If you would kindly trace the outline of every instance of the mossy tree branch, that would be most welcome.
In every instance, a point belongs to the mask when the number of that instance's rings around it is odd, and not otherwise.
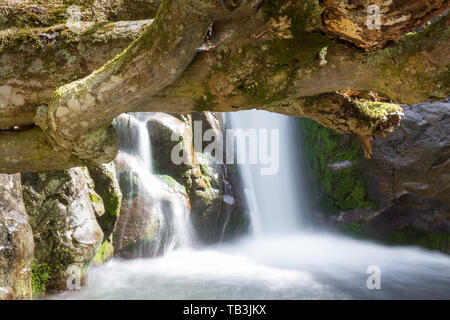
[[[88,76],[58,88],[48,104],[52,88],[41,94],[35,94],[31,109],[43,104],[34,120],[40,126],[27,131],[36,135],[35,145],[27,144],[28,148],[41,148],[44,141],[45,159],[38,159],[39,152],[30,160],[19,151],[9,151],[14,160],[0,167],[8,172],[50,170],[48,160],[53,149],[58,164],[66,162],[68,167],[78,164],[100,163],[114,159],[117,149],[116,139],[109,126],[111,119],[126,111],[141,111],[188,112],[204,110],[227,111],[256,108],[309,117],[339,132],[350,132],[365,137],[386,133],[399,121],[400,109],[387,104],[374,105],[366,102],[348,99],[330,92],[346,89],[373,90],[384,94],[400,103],[411,103],[429,99],[445,98],[448,94],[449,28],[445,17],[420,33],[407,36],[391,47],[372,53],[368,53],[332,39],[318,32],[324,27],[321,21],[322,8],[317,0],[279,2],[275,1],[262,1],[214,0],[163,0],[153,23],[122,53]],[[22,143],[13,134],[23,137],[25,133],[19,130],[3,132],[0,138],[0,147]],[[205,47],[201,45],[207,30],[213,22],[213,37]],[[27,124],[31,122],[29,117],[20,123],[8,122],[8,126]],[[8,101],[21,102],[20,97],[8,94]],[[33,95],[23,85],[22,98]],[[5,109],[14,104],[2,100],[0,106]],[[196,55],[199,47],[210,49]]]
[[[126,21],[150,19],[155,15],[162,0],[23,0],[19,1],[15,0],[3,0],[0,4],[0,30],[12,28],[25,28],[48,27],[63,23],[73,14],[82,21],[86,22],[117,21]]]
[[[44,28],[38,28],[20,29],[20,32],[8,30],[0,31],[0,128],[28,125],[34,123],[33,119],[39,106],[49,102],[54,92],[58,87],[70,82],[84,77],[103,66],[105,62],[119,54],[151,24],[152,20],[143,20],[128,22],[103,22],[99,23],[87,22],[72,24],[66,23]]]

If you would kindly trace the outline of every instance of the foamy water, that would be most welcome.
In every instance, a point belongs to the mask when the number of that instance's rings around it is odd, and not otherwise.
[[[102,266],[90,268],[89,286],[77,292],[68,292],[52,297],[58,299],[450,299],[450,258],[443,254],[431,252],[416,248],[398,247],[388,247],[326,234],[293,234],[282,237],[259,239],[247,238],[232,244],[217,246],[194,250],[184,249],[175,250],[162,257],[153,259],[121,260],[114,259]],[[369,265],[377,265],[381,271],[381,289],[368,289],[366,283],[369,276],[366,272]]]

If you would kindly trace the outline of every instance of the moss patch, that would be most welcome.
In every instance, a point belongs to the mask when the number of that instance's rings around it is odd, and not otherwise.
[[[347,160],[351,162],[359,162],[363,157],[363,153],[359,142],[356,137],[340,135],[333,131],[320,125],[309,119],[300,119],[300,124],[305,140],[305,151],[309,177],[313,184],[313,190],[319,201],[321,211],[328,214],[336,214],[342,211],[346,211],[358,208],[364,208],[373,205],[367,198],[365,183],[362,176],[362,170],[356,166],[336,171],[331,170],[327,165],[333,163]]]
[[[449,252],[450,238],[450,234],[434,234],[418,228],[413,226],[409,226],[386,235],[385,243],[392,245],[414,245],[423,247],[428,249],[441,251],[445,252]]]
[[[97,251],[97,252],[93,260],[93,262],[97,264],[101,264],[103,263],[113,256],[114,252],[114,248],[112,242],[113,241],[105,240],[107,241],[103,241],[103,242]]]
[[[46,285],[49,281],[51,277],[51,270],[50,266],[46,263],[40,263],[35,259],[32,264],[32,277],[31,281],[32,291],[32,296],[39,296],[44,294],[46,290]]]

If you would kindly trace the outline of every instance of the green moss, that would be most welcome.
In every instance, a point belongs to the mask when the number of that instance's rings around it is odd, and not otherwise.
[[[93,193],[90,193],[90,200],[94,203],[98,203],[102,201],[102,199],[100,197]]]
[[[443,234],[433,234],[431,233],[413,226],[409,226],[386,235],[384,242],[391,245],[411,245],[420,246],[428,249],[441,251],[448,252],[449,248],[449,233]]]
[[[383,79],[390,79],[380,84],[383,90],[383,93],[395,100],[408,103],[408,97],[398,98],[402,97],[399,88],[406,79],[413,79],[415,80],[407,85],[413,88],[413,93],[424,100],[431,98],[438,97],[445,98],[450,93],[445,81],[448,80],[449,65],[439,67],[440,73],[436,72],[436,65],[429,63],[426,52],[434,50],[437,41],[447,41],[450,33],[450,28],[445,24],[446,16],[429,25],[421,32],[407,34],[394,46],[369,54],[367,58],[368,63],[373,65],[374,70],[379,70],[381,74],[380,81]]]
[[[220,71],[227,75],[227,80],[233,85],[238,96],[245,96],[246,102],[242,104],[249,108],[259,107],[262,103],[267,104],[284,98],[291,92],[294,81],[298,76],[299,69],[310,73],[319,70],[319,52],[331,44],[331,40],[327,37],[318,32],[310,32],[314,25],[320,24],[320,7],[317,0],[302,1],[302,5],[295,4],[284,7],[285,1],[273,1],[264,1],[264,12],[268,28],[256,43],[243,46],[236,50],[223,49],[219,52],[221,62]],[[317,20],[315,24],[311,22]]]
[[[362,99],[356,102],[362,118],[373,121],[373,119],[381,119],[391,114],[401,112],[402,108],[395,104],[388,103],[382,102],[376,102]]]
[[[34,258],[32,265],[32,279],[31,277],[32,295],[37,296],[44,294],[46,290],[46,285],[51,277],[51,270],[50,266],[46,263],[40,263]]]
[[[340,226],[338,227],[338,231],[346,235],[356,238],[370,238],[371,236],[366,232],[362,230],[363,219],[359,221],[346,225]]]
[[[347,160],[351,162],[357,162],[362,160],[363,154],[360,144],[356,137],[350,136],[342,136],[331,130],[320,125],[309,119],[299,119],[305,142],[305,151],[309,177],[313,184],[313,190],[317,197],[322,211],[329,214],[336,214],[342,211],[347,211],[352,209],[369,207],[373,204],[367,199],[366,188],[361,169],[356,166],[336,171],[331,170],[327,165],[335,162],[339,162]]]
[[[185,186],[184,186],[180,184],[172,177],[168,175],[157,175],[160,179],[160,180],[168,185],[168,186],[181,194],[185,195],[187,194]]]
[[[111,240],[105,240],[99,247],[93,260],[93,262],[97,264],[101,264],[113,256],[114,252],[114,248]]]

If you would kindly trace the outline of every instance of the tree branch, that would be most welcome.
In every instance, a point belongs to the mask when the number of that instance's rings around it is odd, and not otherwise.
[[[201,43],[208,28],[214,19],[225,12],[221,1],[199,0],[182,1],[178,0],[164,0],[151,26],[121,54],[87,77],[58,88],[48,108],[42,107],[35,119],[37,123],[55,144],[68,150],[74,155],[81,159],[90,159],[96,154],[98,146],[91,150],[90,146],[95,146],[92,134],[104,126],[110,123],[113,118],[130,109],[140,100],[156,93],[175,80],[189,64],[195,55],[197,46]]]
[[[25,28],[48,27],[64,23],[71,16],[85,22],[120,21],[142,20],[154,17],[162,0],[23,0],[19,1],[15,0],[3,0],[0,4],[0,30],[11,28]]]
[[[268,2],[259,10],[260,0],[249,1],[229,0],[164,0],[153,23],[122,53],[89,76],[60,87],[48,103],[53,86],[35,95],[24,78],[15,80],[22,81],[21,92],[11,90],[2,96],[2,90],[16,82],[9,80],[8,84],[0,86],[0,106],[11,114],[20,107],[46,105],[40,108],[35,120],[39,127],[24,131],[17,130],[0,132],[0,152],[17,144],[17,150],[7,151],[8,157],[0,167],[8,171],[37,171],[67,165],[107,162],[113,159],[117,151],[116,138],[109,125],[112,118],[131,110],[139,111],[188,112],[209,110],[214,111],[232,111],[257,108],[311,118],[337,131],[359,134],[365,142],[371,136],[387,133],[400,120],[400,108],[389,104],[375,104],[343,97],[330,92],[346,89],[375,90],[401,103],[412,103],[429,99],[445,98],[448,94],[448,65],[450,61],[449,29],[445,17],[419,33],[406,36],[395,45],[373,53],[363,52],[312,30],[320,30],[323,26],[320,21],[321,12],[316,0],[301,5],[295,0],[281,6],[278,2]],[[28,116],[15,123],[11,118],[3,123],[9,126],[32,122]],[[213,22],[213,37],[202,45],[205,33]],[[30,158],[23,153],[25,147],[33,149]],[[67,77],[74,76],[61,70],[60,75]],[[43,157],[39,159],[39,148],[43,148]],[[44,81],[57,86],[57,80]],[[37,138],[31,142],[23,141],[33,136]],[[106,41],[105,49],[113,42]],[[196,55],[202,47],[206,51]],[[8,68],[0,69],[7,74]],[[54,165],[49,159],[55,157]]]
[[[398,0],[394,1],[374,0],[356,0],[348,2],[333,0],[322,0],[322,5],[325,9],[322,17],[323,25],[322,29],[328,34],[353,43],[362,48],[369,50],[376,50],[384,47],[391,41],[397,41],[407,33],[412,31],[424,25],[433,18],[447,11],[450,7],[450,2],[447,0],[431,0],[427,1],[419,0]],[[379,27],[377,27],[375,17],[379,12]],[[377,6],[370,11],[369,7]]]
[[[85,76],[102,66],[105,62],[121,52],[151,24],[152,20],[106,23],[82,23],[75,25],[63,24],[47,28],[37,28],[18,31],[0,31],[0,128],[32,124],[38,106],[48,103],[56,89],[62,85]]]

